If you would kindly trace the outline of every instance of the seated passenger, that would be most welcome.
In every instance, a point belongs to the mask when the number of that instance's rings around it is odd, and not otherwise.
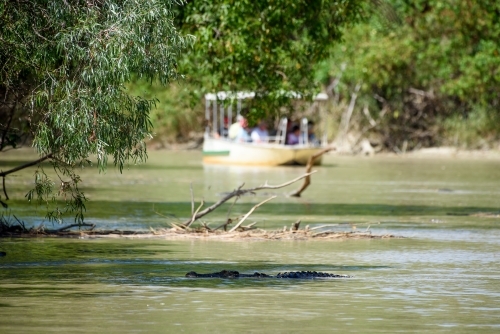
[[[248,124],[247,120],[243,118],[240,122],[241,127],[238,130],[238,132],[235,139],[236,142],[251,142],[252,140],[248,132],[249,131]]]
[[[260,121],[258,127],[254,128],[252,132],[251,133],[251,138],[254,143],[267,143],[269,140],[269,135],[266,122],[262,121]]]
[[[223,124],[221,126],[219,131],[219,135],[222,137],[228,137],[228,118],[226,115],[223,120]]]
[[[242,116],[240,115],[238,115],[235,123],[234,123],[229,127],[228,134],[229,139],[234,140],[235,140],[242,126],[241,127],[241,123],[246,119]]]
[[[300,128],[298,125],[294,125],[291,130],[287,137],[287,144],[290,145],[295,145],[299,144],[300,140]]]
[[[314,122],[310,121],[308,123],[308,140],[309,144],[315,146],[319,146],[320,144],[320,143],[316,136],[314,132]]]

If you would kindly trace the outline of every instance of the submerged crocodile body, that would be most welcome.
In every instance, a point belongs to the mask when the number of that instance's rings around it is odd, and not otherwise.
[[[351,276],[334,274],[312,271],[305,271],[287,272],[279,273],[274,276],[256,272],[252,274],[242,274],[237,271],[222,270],[222,271],[213,273],[203,274],[199,274],[193,271],[187,273],[185,277],[192,278],[279,278],[302,279],[332,278],[347,278]]]

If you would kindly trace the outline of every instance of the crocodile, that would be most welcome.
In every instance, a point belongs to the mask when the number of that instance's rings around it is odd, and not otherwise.
[[[206,274],[200,274],[193,271],[187,273],[185,276],[189,278],[278,278],[301,279],[307,279],[330,278],[348,278],[351,276],[344,275],[332,274],[323,272],[309,271],[305,271],[287,272],[279,273],[275,276],[262,273],[256,272],[252,274],[242,274],[237,271],[223,270],[219,272],[210,273]]]

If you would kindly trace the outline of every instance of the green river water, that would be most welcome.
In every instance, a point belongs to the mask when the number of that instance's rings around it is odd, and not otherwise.
[[[364,333],[499,333],[500,326],[500,160],[379,157],[371,159],[327,156],[302,198],[291,198],[284,195],[299,186],[300,182],[287,188],[242,197],[232,208],[232,216],[244,214],[254,205],[272,195],[279,196],[256,210],[249,220],[266,229],[282,228],[300,218],[303,226],[329,225],[333,230],[368,230],[375,234],[394,234],[405,238],[395,239],[331,241],[248,241],[89,239],[0,239],[0,250],[8,254],[0,259],[0,333],[80,332],[85,333],[261,333],[340,332]],[[82,170],[82,187],[89,198],[86,220],[106,229],[143,229],[167,227],[169,222],[182,222],[191,212],[190,186],[197,204],[202,200],[212,203],[244,182],[246,187],[285,182],[301,174],[304,168],[246,168],[202,166],[200,152],[151,152],[147,165],[132,166],[121,174],[112,169],[101,175],[93,168]],[[223,269],[274,274],[285,271],[312,270],[351,275],[349,279],[317,280],[240,279],[236,280],[183,278],[188,271],[211,272]],[[43,221],[44,209],[20,201],[29,188],[34,169],[20,171],[6,179],[12,210],[3,214],[16,215],[31,225],[53,225]],[[5,170],[33,157],[29,150],[7,152],[0,156],[0,169]],[[202,219],[213,226],[224,222],[230,203]]]

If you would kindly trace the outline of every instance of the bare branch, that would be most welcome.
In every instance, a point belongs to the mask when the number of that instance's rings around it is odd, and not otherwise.
[[[194,213],[194,197],[192,183],[191,181],[190,185],[191,201],[191,215],[195,214]]]
[[[274,186],[266,184],[254,188],[246,189],[242,189],[242,186],[230,193],[225,196],[217,202],[212,205],[204,210],[192,216],[190,219],[183,223],[184,226],[188,226],[194,220],[198,219],[211,212],[233,197],[240,196],[249,193],[264,189],[279,189],[287,186],[299,180],[307,177],[316,172],[312,171],[296,178],[292,180],[279,185]]]
[[[204,201],[202,200],[199,207],[198,206],[197,210],[193,213],[192,218],[190,222],[186,224],[185,225],[186,228],[190,226],[197,218],[196,217],[197,214],[204,204]]]
[[[79,227],[86,226],[91,228],[91,231],[96,226],[95,224],[83,223],[79,224],[72,224],[59,228],[60,229],[51,230],[47,231],[50,233],[59,232],[61,232],[65,230],[69,229],[73,227]]]
[[[363,109],[363,112],[364,114],[368,120],[371,126],[374,127],[378,124],[377,123],[372,117],[370,114],[369,109],[367,104],[366,103]]]
[[[311,171],[312,167],[314,164],[315,159],[330,151],[334,149],[334,147],[329,147],[309,157],[308,162],[306,166],[306,174],[308,174],[305,178],[303,183],[301,187],[290,195],[290,196],[295,197],[300,197],[302,192],[308,187],[311,182],[310,179]]]
[[[5,197],[6,200],[10,200],[9,199],[8,195],[6,191],[5,180],[5,176],[2,176],[2,186]]]
[[[5,172],[0,172],[0,177],[4,177],[10,174],[29,167],[36,165],[44,161],[53,157],[53,154],[51,153],[41,158],[36,160],[22,165],[9,170]]]
[[[231,218],[227,218],[226,222],[219,226],[214,229],[214,231],[220,229],[220,228],[224,228],[224,231],[226,231],[228,225],[232,224],[233,220]]]
[[[18,171],[38,164],[44,161],[53,157],[53,154],[49,154],[35,161],[30,162],[14,168],[7,171],[6,172],[0,171],[0,177],[2,177],[2,186],[5,197],[6,200],[10,199],[9,198],[7,194],[5,182],[5,177],[10,174]],[[0,204],[5,207],[6,203],[2,202]]]
[[[276,195],[275,195],[263,201],[251,208],[249,212],[230,230],[229,233],[233,232],[246,220],[255,209],[267,202],[277,197]]]
[[[349,128],[350,119],[351,119],[354,109],[357,97],[357,93],[358,93],[362,85],[358,83],[355,88],[353,93],[351,95],[351,99],[348,108],[344,113],[342,116],[341,125],[341,129],[343,138],[345,138]]]

